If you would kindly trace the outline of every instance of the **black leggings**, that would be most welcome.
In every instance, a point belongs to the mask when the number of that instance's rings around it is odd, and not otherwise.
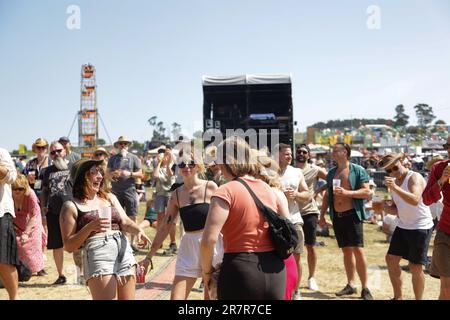
[[[242,253],[225,253],[224,255],[218,282],[218,300],[284,300],[286,281],[286,274],[285,265],[282,259],[273,251],[272,252]]]

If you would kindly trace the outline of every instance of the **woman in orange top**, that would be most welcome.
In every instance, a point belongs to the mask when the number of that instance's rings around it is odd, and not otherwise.
[[[284,262],[276,253],[269,235],[267,222],[244,185],[237,181],[231,181],[235,178],[239,177],[247,183],[256,195],[263,203],[274,211],[285,210],[280,199],[268,184],[256,178],[259,173],[260,168],[254,153],[250,151],[250,146],[240,137],[229,137],[218,146],[218,155],[216,160],[226,180],[230,181],[219,188],[212,198],[201,244],[201,254],[203,278],[207,291],[213,269],[212,265],[213,249],[221,232],[223,236],[224,255],[219,278],[217,291],[219,300],[235,299],[240,300],[258,299],[271,300],[280,300],[284,299],[286,283],[286,272]],[[285,216],[289,212],[283,212]]]

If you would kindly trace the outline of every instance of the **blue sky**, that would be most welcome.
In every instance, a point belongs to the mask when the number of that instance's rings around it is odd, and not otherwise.
[[[80,66],[89,62],[95,65],[97,72],[99,110],[112,140],[123,134],[140,142],[151,137],[151,129],[146,120],[155,115],[168,126],[173,122],[179,122],[187,134],[202,128],[202,75],[229,75],[251,73],[292,73],[294,116],[301,131],[314,122],[353,117],[374,117],[393,118],[395,105],[402,103],[415,124],[413,105],[420,103],[430,103],[438,118],[450,123],[450,1],[376,0],[309,1],[291,0],[188,0],[117,1],[107,0],[85,1],[74,0],[24,1],[0,0],[0,103],[1,125],[0,146],[16,150],[20,142],[30,146],[39,135],[51,141],[68,133],[79,106]],[[66,11],[69,5],[78,5],[81,11],[81,29],[69,30],[65,24],[70,15]],[[370,15],[366,11],[370,5],[377,5],[381,11],[380,30],[370,30],[366,23]],[[69,137],[77,143],[77,126]],[[100,136],[106,139],[104,130],[100,125]]]

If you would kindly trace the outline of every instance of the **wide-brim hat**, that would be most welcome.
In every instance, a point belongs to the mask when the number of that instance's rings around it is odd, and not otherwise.
[[[98,152],[100,152],[106,155],[107,157],[109,154],[106,149],[102,147],[98,147],[94,152],[94,154]]]
[[[36,139],[34,143],[32,145],[32,149],[34,152],[35,147],[48,147],[49,144],[48,143],[44,138],[39,138],[37,139]]]
[[[114,147],[116,148],[118,147],[118,143],[123,142],[127,142],[125,143],[131,144],[131,140],[130,140],[124,136],[120,136],[116,142],[114,142]]]
[[[431,168],[434,164],[443,160],[445,160],[443,159],[445,158],[440,155],[436,155],[438,156],[433,156],[431,160],[429,160],[426,164],[426,168],[429,170],[431,170]]]
[[[104,164],[103,160],[85,159],[81,159],[77,161],[76,161],[71,168],[70,177],[73,183],[73,185],[76,185],[79,181],[91,167]]]
[[[390,153],[386,155],[378,162],[378,164],[379,168],[384,169],[390,166],[399,160],[401,160],[404,156],[404,154],[402,153]]]

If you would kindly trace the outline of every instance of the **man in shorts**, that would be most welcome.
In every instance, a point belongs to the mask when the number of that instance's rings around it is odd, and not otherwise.
[[[293,296],[293,300],[301,300],[300,287],[301,277],[302,271],[300,258],[302,253],[304,252],[304,245],[303,220],[299,208],[299,203],[308,201],[312,198],[312,194],[309,191],[304,178],[303,174],[301,170],[290,165],[293,160],[291,146],[281,143],[274,148],[274,159],[278,162],[280,169],[280,181],[285,195],[288,201],[291,222],[293,223],[297,232],[299,239],[299,243],[294,252],[294,256],[296,261],[298,273],[298,278]]]
[[[305,245],[307,249],[308,268],[309,272],[308,281],[308,289],[318,292],[319,288],[314,277],[317,263],[317,257],[315,247],[318,218],[320,211],[314,198],[302,204],[299,204],[299,209],[304,222],[303,226],[303,230],[305,237]],[[310,157],[310,148],[305,144],[300,144],[296,149],[296,154],[297,168],[301,169],[310,193],[313,194],[317,187],[317,183],[319,179],[326,179],[327,173],[325,169],[309,163]]]
[[[50,144],[50,154],[53,164],[45,169],[42,185],[41,202],[42,210],[46,213],[48,230],[48,235],[47,248],[53,251],[53,255],[58,274],[58,279],[52,284],[57,285],[65,284],[67,281],[63,271],[64,257],[64,252],[59,221],[60,213],[62,206],[64,202],[71,199],[72,195],[71,183],[69,182],[70,172],[68,165],[69,161],[65,159],[65,149],[59,142],[55,141]]]
[[[112,192],[118,199],[121,205],[129,218],[135,222],[137,221],[138,203],[137,194],[135,184],[135,179],[139,178],[143,178],[140,159],[135,155],[129,152],[128,149],[131,144],[130,140],[123,136],[120,136],[113,146],[119,151],[117,153],[109,158],[107,167],[109,173],[112,178]],[[134,235],[131,238],[131,245],[134,251],[138,250],[134,245]]]
[[[394,293],[394,300],[402,300],[402,274],[399,261],[403,258],[409,261],[409,269],[412,275],[412,282],[416,300],[421,300],[424,292],[425,282],[423,266],[427,264],[427,257],[428,247],[434,225],[430,209],[422,202],[422,193],[426,186],[425,179],[418,173],[404,167],[402,162],[404,158],[403,154],[390,153],[383,157],[379,163],[379,167],[385,170],[388,174],[385,178],[384,182],[391,194],[392,198],[392,205],[384,205],[383,211],[397,216],[397,225],[392,236],[389,248],[386,257],[386,261],[390,278]]]
[[[442,196],[443,200],[443,209],[439,221],[435,238],[430,273],[432,276],[440,278],[441,285],[439,299],[442,300],[450,300],[450,160],[449,159],[435,163],[431,170],[426,188],[423,193],[423,201],[427,206],[439,201]],[[443,146],[447,151],[450,159],[450,137],[448,135],[447,141]]]
[[[364,247],[363,234],[363,221],[365,217],[364,204],[364,199],[370,198],[369,177],[364,168],[349,161],[351,153],[351,149],[348,144],[336,143],[333,148],[332,152],[332,156],[338,165],[330,169],[327,176],[327,194],[324,196],[319,221],[319,226],[326,227],[325,214],[328,208],[338,246],[342,250],[344,258],[344,264],[347,277],[347,285],[340,291],[335,294],[338,296],[351,295],[357,292],[354,282],[355,274],[356,269],[362,285],[361,299],[366,300],[374,300],[367,286],[368,277],[367,274],[367,264],[363,248]]]

